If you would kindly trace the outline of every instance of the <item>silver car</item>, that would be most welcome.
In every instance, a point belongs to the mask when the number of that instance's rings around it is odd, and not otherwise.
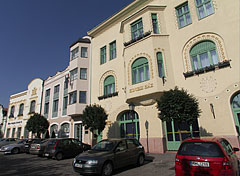
[[[19,141],[18,142],[13,144],[5,145],[0,148],[0,152],[4,152],[4,154],[13,153],[11,154],[16,154],[21,152],[25,152],[25,145],[27,141],[27,139],[23,139]]]
[[[14,143],[18,142],[16,138],[3,138],[5,139],[1,139],[0,144],[0,148],[3,146]]]

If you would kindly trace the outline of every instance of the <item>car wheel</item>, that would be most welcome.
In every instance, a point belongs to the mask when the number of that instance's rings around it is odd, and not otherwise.
[[[11,152],[13,154],[18,154],[20,152],[19,148],[13,148]]]
[[[104,164],[102,170],[102,174],[100,175],[105,176],[111,176],[113,171],[113,166],[111,162],[108,162]]]
[[[60,152],[56,154],[55,157],[57,160],[62,160],[63,158],[63,154]]]
[[[144,163],[145,159],[143,154],[140,154],[138,158],[137,163],[138,166],[142,166]]]

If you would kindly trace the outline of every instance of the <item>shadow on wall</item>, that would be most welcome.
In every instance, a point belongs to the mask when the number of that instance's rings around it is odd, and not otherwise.
[[[199,128],[200,134],[201,137],[213,136],[213,134],[208,132],[207,131],[207,130],[201,127]]]
[[[120,127],[119,122],[116,121],[110,125],[107,133],[107,138],[120,138],[121,137],[120,134]]]

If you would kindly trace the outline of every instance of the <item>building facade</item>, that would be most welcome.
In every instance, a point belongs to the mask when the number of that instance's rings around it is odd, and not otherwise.
[[[38,78],[37,79],[33,79],[28,85],[28,89],[24,91],[10,96],[8,112],[7,121],[4,137],[9,138],[9,137],[14,138],[27,138],[31,136],[31,135],[25,127],[28,120],[34,113],[38,113],[40,114],[41,105],[42,91],[43,80]]]
[[[0,137],[4,136],[5,129],[6,127],[7,117],[7,113],[8,109],[3,107],[4,106],[0,104],[0,129],[1,133],[0,131]]]
[[[57,137],[73,137],[78,139],[87,143],[91,143],[91,133],[82,126],[81,116],[82,112],[86,105],[90,102],[89,97],[90,97],[89,86],[89,67],[90,49],[91,39],[88,37],[81,38],[70,46],[70,58],[69,65],[63,72],[59,72],[55,75],[48,78],[44,81],[43,96],[42,111],[42,115],[46,117],[50,124],[49,131],[51,137],[53,134]]]
[[[161,96],[163,92],[172,89],[176,86],[183,88],[198,99],[200,108],[202,112],[200,118],[191,126],[186,124],[181,130],[185,137],[192,136],[225,136],[233,146],[239,146],[240,102],[240,88],[239,25],[239,1],[231,0],[227,1],[217,0],[177,0],[173,1],[165,0],[136,0],[88,32],[92,39],[92,58],[91,103],[100,104],[108,112],[108,122],[103,134],[103,138],[114,137],[137,137],[148,151],[154,153],[162,153],[168,150],[175,150],[179,147],[180,141],[177,127],[174,122],[169,123],[163,122],[158,118],[157,101]]]

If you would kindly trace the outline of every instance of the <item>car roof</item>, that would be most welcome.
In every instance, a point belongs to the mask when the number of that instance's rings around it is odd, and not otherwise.
[[[193,138],[188,138],[182,142],[219,142],[224,139],[220,137],[195,137]]]

